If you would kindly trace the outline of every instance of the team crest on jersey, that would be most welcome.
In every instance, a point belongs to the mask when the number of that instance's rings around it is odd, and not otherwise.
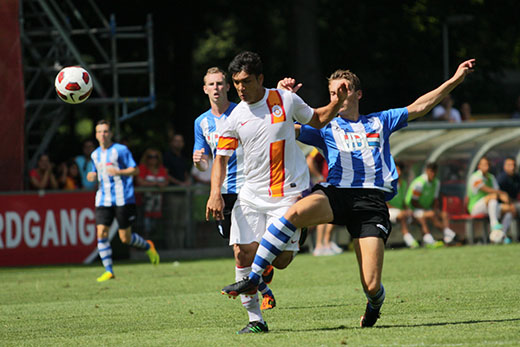
[[[285,111],[280,93],[276,90],[270,90],[267,99],[267,105],[271,114],[271,124],[282,122],[286,121],[286,116]]]

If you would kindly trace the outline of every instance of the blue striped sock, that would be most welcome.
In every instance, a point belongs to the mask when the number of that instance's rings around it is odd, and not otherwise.
[[[260,243],[252,265],[252,270],[249,277],[252,282],[256,284],[260,283],[260,278],[266,267],[271,264],[278,255],[286,248],[287,244],[296,231],[296,227],[282,216],[280,219],[274,222],[269,226]]]
[[[373,296],[371,296],[367,293],[365,293],[366,296],[368,300],[369,304],[370,307],[375,310],[379,309],[383,304],[386,295],[385,290],[383,285],[381,284],[380,290]]]
[[[138,234],[134,233],[132,233],[132,235],[131,240],[129,245],[138,248],[148,250],[150,247],[149,243],[143,238]]]
[[[98,239],[97,248],[98,248],[98,252],[106,271],[113,273],[112,264],[113,266],[112,255],[112,250],[108,238],[103,238],[105,239]]]

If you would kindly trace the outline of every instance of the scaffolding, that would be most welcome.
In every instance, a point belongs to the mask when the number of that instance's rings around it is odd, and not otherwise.
[[[22,50],[25,90],[25,139],[26,167],[34,167],[39,155],[45,152],[66,116],[73,112],[84,111],[84,107],[113,108],[114,130],[117,139],[120,132],[120,123],[145,112],[154,109],[156,100],[155,93],[153,43],[153,26],[152,17],[148,13],[145,25],[129,26],[117,26],[115,14],[111,14],[107,20],[94,0],[85,0],[80,2],[69,0],[20,0],[20,34]],[[54,87],[54,80],[57,73],[62,67],[79,64],[88,70],[94,83],[94,90],[88,101],[80,105],[67,105],[57,98]],[[125,57],[120,57],[117,50],[121,47],[131,47]]]

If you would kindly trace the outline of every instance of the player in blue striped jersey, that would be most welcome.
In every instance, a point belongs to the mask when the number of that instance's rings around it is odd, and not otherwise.
[[[225,71],[217,67],[212,67],[207,70],[203,80],[203,89],[210,102],[210,109],[195,119],[194,127],[195,141],[193,151],[193,163],[198,170],[205,171],[209,169],[209,163],[216,155],[218,141],[226,119],[237,104],[229,101],[227,96],[230,86],[227,82]],[[228,161],[226,175],[221,191],[225,204],[223,212],[224,219],[216,221],[217,230],[223,238],[229,239],[231,224],[231,213],[239,192],[244,182],[243,167],[243,150],[240,145]],[[241,296],[242,303],[248,312],[251,320],[257,319],[254,312],[259,306],[261,310],[274,308],[276,304],[274,296],[267,284],[263,283],[258,288],[263,296],[261,305],[257,304],[251,297]],[[238,280],[249,274],[254,253],[247,257],[243,256],[249,251],[246,245],[232,243],[235,259],[235,276]],[[268,278],[267,283],[272,279],[274,269],[270,267],[264,274],[264,278]]]
[[[112,134],[110,123],[104,119],[96,124],[96,138],[101,146],[92,152],[91,157],[93,164],[93,170],[87,174],[87,179],[92,182],[98,179],[98,188],[95,199],[95,207],[96,225],[98,242],[97,246],[105,271],[96,281],[101,282],[115,278],[113,269],[112,254],[109,237],[109,229],[115,217],[119,227],[119,237],[124,244],[145,250],[153,264],[159,264],[159,256],[152,241],[145,240],[139,235],[131,232],[131,225],[136,217],[136,210],[133,183],[133,176],[138,175],[139,171],[130,151],[126,146],[112,142]]]
[[[391,230],[388,211],[385,201],[396,194],[397,174],[393,158],[390,153],[389,138],[392,133],[407,125],[408,121],[424,116],[447,95],[464,80],[467,74],[474,70],[475,60],[471,59],[460,64],[454,75],[437,88],[420,97],[409,106],[365,115],[359,114],[359,101],[362,96],[361,84],[357,76],[349,71],[337,70],[329,79],[329,88],[331,100],[337,98],[334,92],[339,84],[347,82],[349,89],[347,98],[339,112],[339,117],[335,118],[325,127],[319,130],[307,126],[297,127],[298,139],[322,149],[328,162],[329,175],[326,183],[316,185],[313,189],[313,193],[300,200],[289,209],[283,217],[269,226],[258,248],[249,278],[223,288],[224,293],[240,293],[250,291],[260,282],[263,269],[275,259],[285,248],[287,243],[297,228],[327,223],[338,225],[345,225],[352,236],[359,265],[361,280],[368,302],[360,323],[362,327],[372,327],[379,317],[379,312],[385,297],[385,291],[381,281],[385,243]]]

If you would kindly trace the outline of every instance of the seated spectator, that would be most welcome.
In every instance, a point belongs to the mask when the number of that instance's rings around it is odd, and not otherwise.
[[[82,185],[78,166],[74,160],[68,160],[70,161],[64,162],[60,165],[59,172],[59,184],[62,189],[69,190],[81,189]]]
[[[412,216],[412,211],[407,207],[405,199],[408,187],[408,183],[402,176],[404,165],[400,162],[395,162],[398,175],[397,193],[392,200],[388,201],[387,204],[389,210],[390,220],[393,224],[399,223],[401,227],[401,230],[406,246],[411,248],[415,248],[419,247],[419,243],[415,239],[409,231],[408,224]]]
[[[145,187],[166,187],[168,184],[168,174],[166,169],[163,165],[161,153],[157,150],[149,147],[143,154],[140,160],[139,167],[139,174],[136,179],[137,185]],[[144,214],[144,227],[145,237],[149,237],[152,231],[155,227],[158,219],[162,218],[162,194],[159,192],[146,192],[143,194]]]
[[[343,249],[336,244],[332,239],[332,235],[334,228],[334,224],[322,224],[316,226],[316,243],[313,252],[313,256],[323,256],[334,255],[342,253]],[[306,157],[307,163],[311,178],[311,186],[320,182],[326,181],[328,174],[328,165],[322,154],[314,147]]]
[[[475,120],[472,116],[471,106],[469,102],[463,102],[460,107],[461,120],[464,122],[471,122]]]
[[[446,243],[450,243],[454,241],[456,234],[449,226],[449,217],[447,213],[440,208],[439,195],[441,185],[439,180],[436,176],[437,172],[437,163],[428,163],[424,173],[413,180],[408,189],[406,197],[406,203],[413,211],[413,217],[417,220],[421,227],[423,235],[423,242],[427,248],[434,248],[441,247]],[[440,241],[435,241],[429,230],[428,221],[432,222],[434,226],[442,230],[444,242]]]
[[[489,172],[490,166],[489,161],[486,157],[482,157],[479,162],[478,166],[478,170],[471,175],[467,185],[467,194],[469,199],[468,208],[471,215],[484,214],[489,215],[491,231],[490,238],[493,243],[500,243],[508,240],[506,236],[512,219],[512,206],[509,202],[510,200],[508,194],[499,188],[498,183],[494,176]],[[501,223],[498,219],[503,216]]]
[[[93,163],[91,159],[91,153],[95,150],[96,146],[93,140],[88,139],[83,142],[83,146],[82,148],[83,154],[76,156],[75,161],[77,165],[81,179],[81,186],[86,189],[91,190],[95,190],[97,187],[97,180],[93,182],[87,180],[87,173],[93,171]]]
[[[447,95],[441,102],[440,104],[433,108],[432,112],[432,116],[433,120],[443,121],[447,121],[457,123],[461,123],[461,114],[457,109],[453,107],[453,100],[450,95]]]
[[[182,153],[185,144],[183,134],[176,134],[171,137],[169,144],[169,148],[164,154],[164,165],[168,171],[169,179],[169,183],[173,185],[188,186],[191,184],[189,172],[188,167],[188,160],[184,157]]]
[[[518,218],[520,215],[520,203],[518,200],[520,192],[520,175],[516,171],[516,161],[513,157],[509,157],[504,160],[503,170],[497,177],[498,184],[501,190],[506,192],[508,194],[510,203],[512,204],[511,210],[514,217]]]
[[[47,154],[42,154],[39,158],[37,163],[37,167],[32,169],[29,173],[30,179],[30,185],[31,189],[43,190],[48,189],[58,189],[59,187],[58,182],[53,172],[54,165]]]
[[[520,119],[520,95],[517,97],[515,109],[512,114],[512,119]]]

